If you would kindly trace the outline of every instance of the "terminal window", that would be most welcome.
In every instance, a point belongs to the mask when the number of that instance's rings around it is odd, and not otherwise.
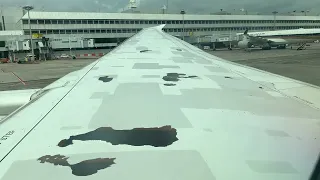
[[[6,45],[5,41],[0,41],[0,47],[5,47],[5,43]]]

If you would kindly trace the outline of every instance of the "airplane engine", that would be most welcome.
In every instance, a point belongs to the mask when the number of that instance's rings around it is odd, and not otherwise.
[[[242,49],[244,49],[252,47],[252,43],[251,43],[247,41],[239,41],[238,43],[238,47]]]

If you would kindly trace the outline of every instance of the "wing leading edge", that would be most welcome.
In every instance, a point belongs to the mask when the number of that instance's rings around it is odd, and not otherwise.
[[[163,25],[144,29],[102,58],[81,70],[63,78],[48,87],[48,91],[27,105],[0,125],[1,138],[0,145],[0,176],[1,180],[26,179],[103,179],[107,178],[118,179],[190,179],[200,178],[205,180],[222,179],[266,179],[300,180],[309,178],[315,164],[320,148],[320,128],[319,99],[309,97],[319,95],[319,89],[301,82],[231,63],[206,53],[201,50],[162,31]]]

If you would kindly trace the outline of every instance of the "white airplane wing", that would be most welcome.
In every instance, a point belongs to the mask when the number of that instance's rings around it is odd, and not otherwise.
[[[254,44],[255,45],[263,45],[269,42],[270,42],[270,40],[266,38],[261,37],[251,36],[249,34],[250,43]]]
[[[20,107],[29,102],[30,98],[30,96],[39,90],[40,89],[29,89],[27,90],[22,90],[4,91],[0,91],[0,120]]]
[[[320,148],[320,110],[319,89],[304,83],[229,62],[211,55],[191,45],[165,33],[161,30],[163,26],[144,29],[123,43],[111,52],[90,65],[66,76],[33,95],[30,102],[5,118],[0,125],[0,180],[58,180],[100,180],[111,179],[124,180],[129,179],[152,180],[232,180],[236,179],[257,180],[300,180],[309,178],[316,163]]]

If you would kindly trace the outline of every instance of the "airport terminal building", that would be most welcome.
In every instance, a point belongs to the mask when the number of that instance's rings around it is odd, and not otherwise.
[[[250,31],[259,31],[280,30],[304,28],[320,28],[320,16],[285,16],[281,15],[277,16],[271,15],[213,15],[171,14],[153,14],[131,13],[108,13],[52,12],[42,12],[30,11],[31,26],[32,34],[39,34],[35,38],[35,42],[40,41],[42,36],[49,38],[51,48],[55,49],[88,48],[106,48],[115,47],[124,40],[138,32],[143,28],[162,24],[166,24],[164,31],[177,37],[184,36],[187,41],[198,37],[209,36],[217,37],[214,42],[220,41],[222,37],[228,37],[232,34],[243,32],[247,29]],[[0,41],[11,41],[11,50],[16,51],[21,49],[26,50],[30,49],[28,43],[17,45],[22,47],[15,47],[18,41],[28,41],[30,38],[28,19],[28,15],[25,13],[16,24],[17,30],[24,34],[23,36],[0,36]],[[35,43],[35,47],[41,46]]]
[[[46,35],[49,37],[63,37],[71,34],[81,36],[85,38],[125,38],[129,37],[143,28],[162,24],[166,24],[165,31],[173,35],[182,36],[183,29],[185,29],[185,36],[197,36],[234,32],[242,32],[247,28],[251,31],[266,31],[275,29],[279,30],[305,28],[320,28],[320,16],[295,16],[251,15],[202,15],[160,14],[118,13],[87,13],[65,12],[30,12],[32,33],[38,33]],[[22,16],[22,28],[25,35],[29,34],[28,15]]]

